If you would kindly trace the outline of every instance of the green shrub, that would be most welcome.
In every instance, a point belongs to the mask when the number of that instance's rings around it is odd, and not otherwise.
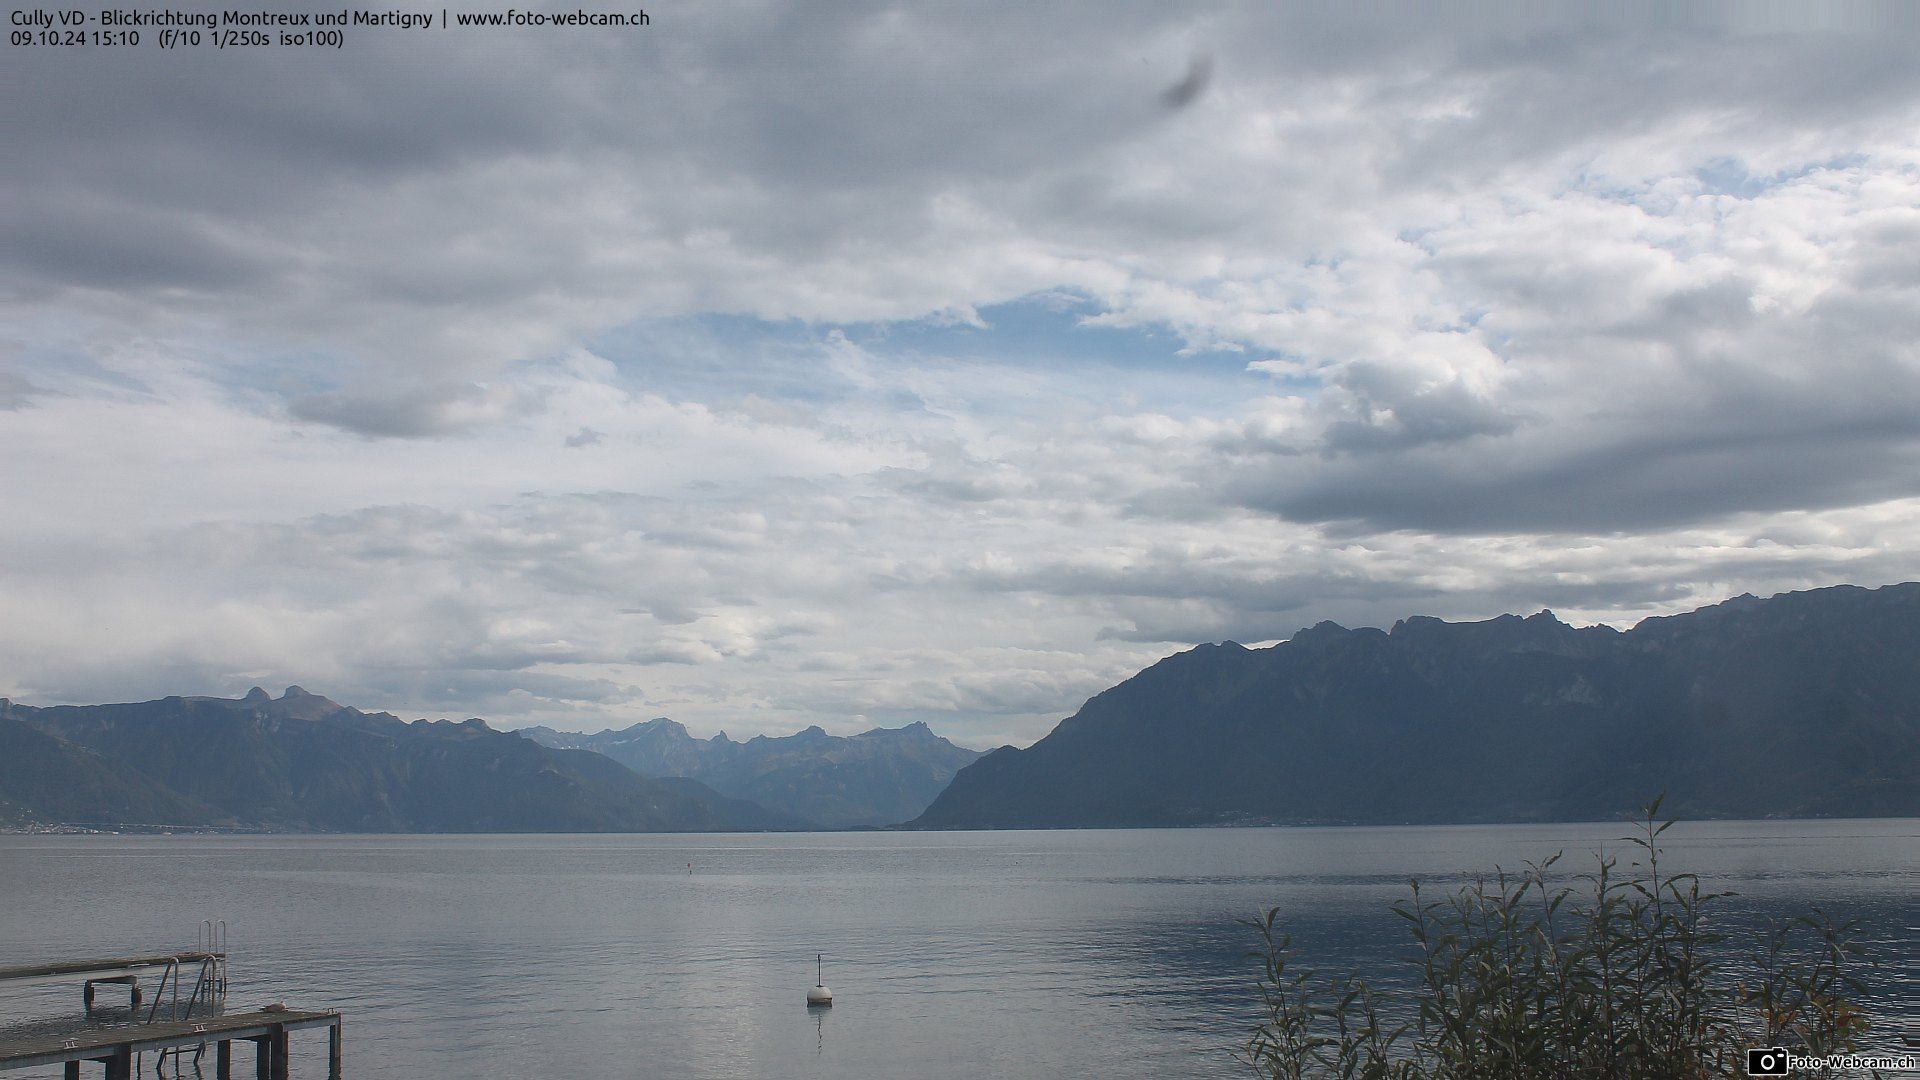
[[[1263,1020],[1240,1055],[1257,1075],[1278,1078],[1474,1078],[1640,1080],[1744,1076],[1747,1047],[1787,1046],[1810,1056],[1851,1051],[1868,1025],[1857,1004],[1865,990],[1855,973],[1864,962],[1854,923],[1836,924],[1817,908],[1796,920],[1772,922],[1751,955],[1746,977],[1730,974],[1709,914],[1728,893],[1702,892],[1698,878],[1663,866],[1658,839],[1673,822],[1659,823],[1656,799],[1635,836],[1622,838],[1640,850],[1624,872],[1614,857],[1597,857],[1597,868],[1565,885],[1549,874],[1559,854],[1515,874],[1502,871],[1434,901],[1413,881],[1409,899],[1395,905],[1417,944],[1418,985],[1410,1001],[1393,999],[1352,978],[1322,980],[1296,966],[1297,954],[1274,909],[1252,923],[1261,937]],[[1390,1024],[1382,1014],[1410,1018]]]

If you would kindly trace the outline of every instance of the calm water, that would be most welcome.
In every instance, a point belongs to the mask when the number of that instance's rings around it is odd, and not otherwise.
[[[1226,1076],[1252,1016],[1250,933],[1235,921],[1279,905],[1315,967],[1399,980],[1406,935],[1388,907],[1414,875],[1436,884],[1565,849],[1570,863],[1623,833],[1621,825],[1001,833],[483,837],[0,837],[0,962],[188,947],[202,917],[226,918],[231,926],[233,1009],[283,998],[293,1006],[345,1010],[351,1077],[1135,1077]],[[1880,1029],[1894,1043],[1920,1019],[1920,820],[1700,823],[1668,833],[1673,861],[1743,895],[1727,912],[1738,923],[1814,903],[1867,922],[1883,965],[1873,978]],[[0,997],[4,1020],[73,1011],[78,989],[65,985]],[[803,1006],[816,951],[825,952],[835,1008],[810,1014]],[[295,1040],[295,1076],[322,1075],[320,1042]]]

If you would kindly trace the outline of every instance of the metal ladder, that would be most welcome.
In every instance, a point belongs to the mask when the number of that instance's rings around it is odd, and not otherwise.
[[[227,928],[225,920],[202,920],[196,936],[196,952],[202,954],[195,982],[182,1014],[178,994],[181,981],[179,958],[170,958],[155,992],[147,1023],[153,1023],[170,978],[173,992],[169,1012],[171,1020],[190,1019],[204,997],[207,1012],[211,1013],[223,1005],[227,990]],[[164,1065],[170,1055],[175,1059],[176,1075],[179,1071],[179,1060],[185,1053],[185,1046],[160,1050],[156,1056],[155,1077],[163,1076]],[[196,1047],[193,1054],[194,1070],[199,1072],[199,1063],[207,1048],[204,1043]]]

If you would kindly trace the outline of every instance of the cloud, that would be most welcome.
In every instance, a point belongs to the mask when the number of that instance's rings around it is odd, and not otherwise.
[[[13,372],[0,370],[0,409],[16,409],[24,407],[38,393],[38,388],[27,378]]]
[[[0,693],[77,700],[296,681],[366,705],[600,727],[663,713],[735,734],[923,719],[976,743],[1030,740],[1092,693],[1180,643],[1279,637],[1326,617],[1350,623],[1554,608],[1569,618],[1626,621],[1746,592],[1911,576],[1920,474],[1920,163],[1916,24],[1895,6],[1670,10],[1654,18],[1549,4],[1483,9],[987,5],[964,10],[863,3],[674,8],[638,34],[362,35],[338,53],[233,54],[197,67],[157,53],[24,53],[6,228],[0,436],[25,462],[0,478],[10,514],[0,548]]]
[[[324,393],[297,398],[288,403],[288,413],[297,420],[325,424],[359,434],[376,437],[419,437],[447,434],[527,415],[540,407],[537,395],[470,384],[451,387],[416,387],[396,393]],[[584,445],[568,441],[569,446]]]

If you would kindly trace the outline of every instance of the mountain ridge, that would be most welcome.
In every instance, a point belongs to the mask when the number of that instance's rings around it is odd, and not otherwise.
[[[204,810],[193,823],[295,831],[372,832],[533,832],[688,831],[803,828],[812,824],[693,784],[650,781],[597,754],[549,749],[472,719],[403,721],[389,713],[365,713],[291,685],[277,700],[257,686],[241,699],[177,695],[145,702],[39,708],[0,699],[0,721],[37,734],[41,739],[7,728],[39,758],[52,760],[98,790],[137,788],[153,806]],[[0,802],[16,807],[11,816],[27,821],[74,820],[71,806],[19,776],[0,773]],[[111,808],[102,821],[121,820],[136,807]]]
[[[960,747],[933,733],[923,721],[894,728],[876,727],[852,736],[833,736],[815,724],[787,736],[758,735],[744,741],[733,740],[724,732],[698,740],[680,723],[661,716],[620,729],[609,729],[589,735],[556,731],[545,727],[522,728],[518,733],[544,745],[601,752],[644,776],[685,776],[704,782],[719,792],[832,827],[860,827],[896,824],[918,816],[960,768],[977,758],[980,752]]]
[[[962,771],[911,828],[1097,827],[1296,823],[1412,823],[1573,820],[1614,817],[1665,791],[1669,809],[1691,817],[1920,815],[1920,582],[1869,589],[1849,585],[1760,599],[1746,595],[1688,613],[1643,620],[1631,630],[1569,626],[1548,612],[1461,624],[1414,616],[1386,630],[1319,623],[1266,650],[1220,642],[1173,655],[1099,694],[1032,747],[998,749]]]

